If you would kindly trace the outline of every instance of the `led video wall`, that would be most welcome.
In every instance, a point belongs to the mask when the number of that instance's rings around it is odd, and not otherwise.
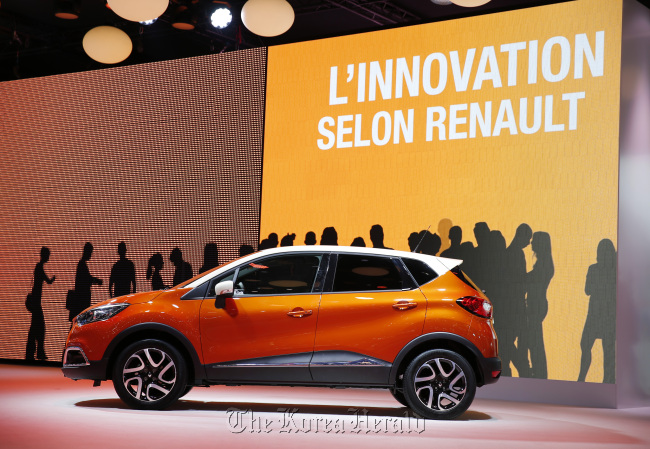
[[[0,83],[0,212],[4,218],[0,232],[0,358],[60,360],[70,317],[66,302],[69,291],[86,290],[93,304],[129,288],[141,291],[172,285],[191,268],[193,273],[237,257],[241,246],[316,243],[386,247],[464,259],[463,268],[491,297],[505,376],[614,383],[615,329],[621,1],[583,0],[559,4],[344,37],[273,47],[263,49],[51,77]],[[26,295],[41,301],[42,314],[27,311]]]
[[[614,383],[618,165],[619,83],[622,3],[608,0],[585,0],[437,23],[269,48],[262,196],[261,238],[273,233],[291,240],[346,245],[355,244],[409,250],[421,243],[417,251],[464,259],[463,269],[485,290],[495,306],[495,324],[506,376]]]
[[[227,54],[0,83],[0,213],[3,222],[0,231],[0,358],[11,359],[37,358],[60,361],[70,323],[66,300],[71,289],[93,304],[126,291],[145,291],[175,284],[176,279],[236,258],[241,244],[256,246],[258,239],[266,48]],[[30,312],[25,308],[28,293],[43,309]]]

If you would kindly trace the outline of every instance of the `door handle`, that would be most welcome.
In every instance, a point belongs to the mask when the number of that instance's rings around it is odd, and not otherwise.
[[[409,301],[403,300],[402,300],[393,304],[392,306],[395,310],[402,311],[408,310],[417,307],[417,303]]]
[[[290,317],[297,318],[301,318],[306,317],[312,315],[313,311],[311,310],[305,310],[299,307],[296,307],[291,311],[286,314]]]

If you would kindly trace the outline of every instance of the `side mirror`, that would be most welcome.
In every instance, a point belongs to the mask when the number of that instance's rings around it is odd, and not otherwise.
[[[224,309],[226,304],[226,298],[232,297],[234,290],[234,285],[232,280],[227,280],[218,283],[215,287],[215,293],[216,297],[215,302],[215,308],[220,309]]]

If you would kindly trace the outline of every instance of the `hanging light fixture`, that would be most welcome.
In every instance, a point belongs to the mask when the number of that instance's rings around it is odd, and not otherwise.
[[[56,0],[54,8],[54,15],[58,18],[69,20],[75,20],[79,18],[80,7],[78,1],[72,0]]]
[[[287,31],[293,24],[295,17],[294,11],[290,4],[285,0],[248,0],[242,9],[241,17],[243,22],[247,29],[258,35],[268,37],[280,35]]]
[[[131,53],[133,46],[131,40],[127,34],[121,30],[117,28],[109,26],[99,26],[92,29],[85,34],[82,43],[85,52],[94,60],[106,64],[113,64],[121,62],[127,58]]]
[[[451,0],[451,2],[459,6],[466,7],[477,7],[485,4],[489,2],[491,0]]]
[[[192,9],[184,5],[179,5],[176,9],[173,15],[172,23],[172,27],[177,29],[186,31],[193,30],[196,26],[197,22],[196,17]]]
[[[149,21],[157,18],[164,13],[168,6],[170,0],[107,0],[108,6],[119,16],[127,20],[138,22]]]

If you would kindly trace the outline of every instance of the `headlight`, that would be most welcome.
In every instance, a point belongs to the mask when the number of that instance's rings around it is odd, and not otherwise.
[[[80,314],[76,317],[77,324],[80,326],[94,322],[107,320],[120,312],[130,305],[126,303],[121,303],[119,304],[112,304],[100,306],[89,310]]]

